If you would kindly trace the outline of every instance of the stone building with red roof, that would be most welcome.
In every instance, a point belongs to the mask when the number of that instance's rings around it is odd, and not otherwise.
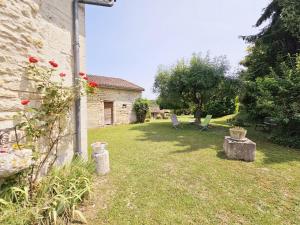
[[[134,101],[138,98],[142,96],[143,88],[135,84],[125,80],[119,78],[107,77],[103,76],[89,75],[88,77],[89,81],[92,81],[97,83],[99,87],[97,94],[88,97],[87,104],[88,115],[87,120],[88,128],[93,128],[102,127],[108,125],[127,124],[136,122],[136,116],[133,107]]]

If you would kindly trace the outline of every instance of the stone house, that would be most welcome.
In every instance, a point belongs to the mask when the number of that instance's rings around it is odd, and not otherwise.
[[[87,101],[88,121],[88,128],[102,127],[106,125],[128,124],[131,123],[136,122],[136,116],[133,107],[134,102],[137,98],[141,97],[144,88],[122,79],[118,78],[107,77],[101,76],[88,76],[89,80],[96,82],[99,86],[98,95],[89,96]]]
[[[55,59],[59,64],[58,72],[64,72],[67,74],[64,85],[69,86],[73,85],[72,75],[74,74],[72,36],[73,29],[72,0],[0,0],[0,129],[12,128],[14,124],[13,116],[24,107],[20,103],[21,99],[31,99],[33,102],[36,97],[35,92],[31,87],[32,80],[25,79],[23,75],[25,64],[29,56],[34,56],[40,59],[42,64],[47,65],[49,60]],[[59,151],[58,162],[62,164],[72,159],[74,151],[75,141],[75,109],[71,114],[71,122],[68,128],[68,132]],[[85,10],[84,5],[79,5],[80,35],[80,44],[81,48],[80,53],[81,70],[85,71]],[[87,155],[87,131],[86,119],[80,121],[81,137],[80,147],[85,158]],[[81,111],[81,117],[86,118],[86,99],[84,96],[81,100],[82,104]]]

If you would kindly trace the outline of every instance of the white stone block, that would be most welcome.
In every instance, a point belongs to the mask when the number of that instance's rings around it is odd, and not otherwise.
[[[99,153],[97,153],[93,155],[94,160],[96,164],[96,173],[99,175],[105,175],[109,173],[110,171],[109,154],[110,153],[106,150],[103,150]]]

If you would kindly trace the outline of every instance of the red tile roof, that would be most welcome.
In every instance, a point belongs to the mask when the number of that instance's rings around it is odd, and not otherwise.
[[[92,75],[88,75],[88,79],[95,82],[101,87],[116,89],[127,90],[140,91],[144,91],[144,88],[141,87],[130,82],[119,78],[115,78],[102,76]]]

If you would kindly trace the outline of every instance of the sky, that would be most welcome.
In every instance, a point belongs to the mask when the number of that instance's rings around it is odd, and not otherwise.
[[[145,88],[143,96],[149,99],[155,99],[156,95],[152,92],[152,88],[157,70],[159,65],[169,66],[174,64],[181,58],[189,59],[193,53],[210,53],[211,57],[226,55],[231,65],[232,70],[238,67],[239,63],[245,55],[246,43],[238,37],[242,35],[255,34],[258,30],[253,26],[270,0],[171,0],[117,0],[113,8],[108,8],[88,5],[86,9],[87,61],[87,72],[91,74],[122,78]]]

